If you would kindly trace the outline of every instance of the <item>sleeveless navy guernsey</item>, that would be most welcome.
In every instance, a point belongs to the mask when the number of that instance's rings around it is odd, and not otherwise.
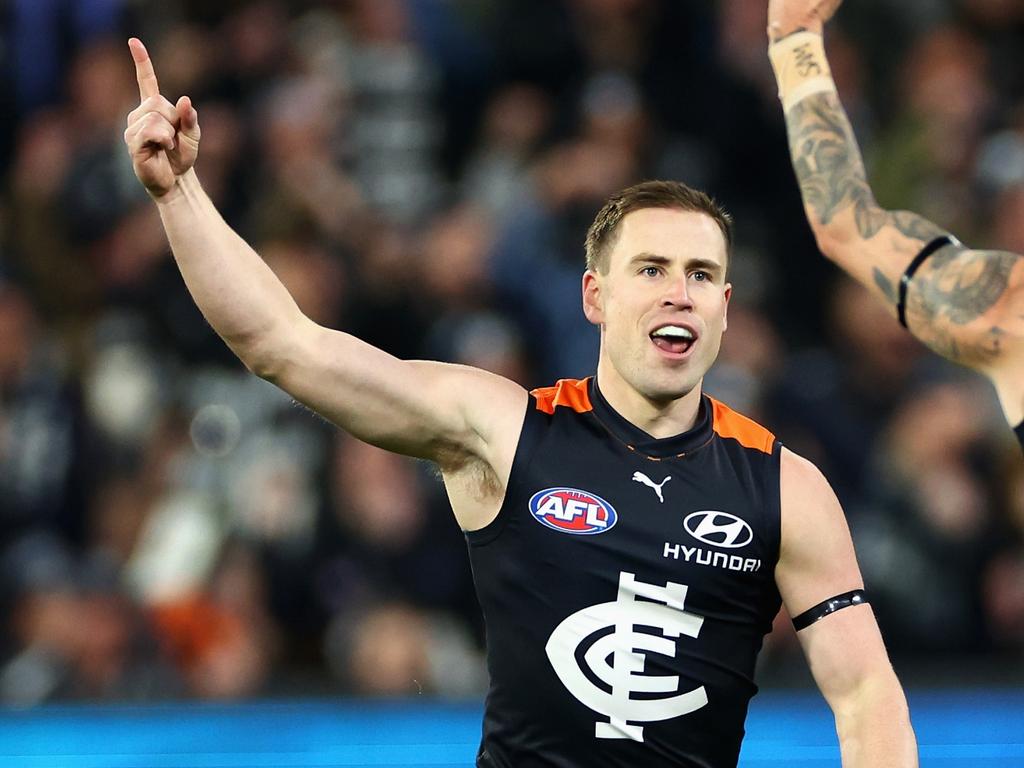
[[[719,768],[736,765],[749,701],[758,689],[753,681],[756,656],[782,602],[773,577],[780,546],[780,444],[769,431],[704,395],[695,429],[672,438],[654,439],[616,413],[603,398],[592,378],[532,391],[502,508],[491,525],[467,534],[474,578],[486,625],[489,684],[478,768],[657,768],[661,766]]]

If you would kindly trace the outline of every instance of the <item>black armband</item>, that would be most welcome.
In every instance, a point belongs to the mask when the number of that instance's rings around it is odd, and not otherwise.
[[[796,631],[800,631],[831,614],[848,607],[870,603],[863,589],[859,589],[838,595],[824,601],[793,618],[792,622]]]
[[[937,237],[927,244],[910,263],[904,272],[899,283],[897,308],[898,320],[903,327],[907,329],[906,314],[906,297],[910,282],[916,272],[925,261],[937,251],[948,245],[960,245],[959,241],[950,234]]]

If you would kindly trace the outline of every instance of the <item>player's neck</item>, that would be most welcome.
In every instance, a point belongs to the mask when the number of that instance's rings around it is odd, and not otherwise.
[[[675,436],[691,430],[696,424],[700,407],[702,387],[700,383],[684,396],[666,401],[652,400],[639,392],[620,377],[611,365],[599,365],[597,380],[600,393],[611,407],[621,416],[651,436],[658,439]]]

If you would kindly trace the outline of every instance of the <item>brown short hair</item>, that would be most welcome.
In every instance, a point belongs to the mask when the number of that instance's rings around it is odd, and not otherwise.
[[[605,203],[588,230],[585,243],[587,268],[595,271],[608,272],[608,253],[616,238],[621,220],[630,212],[648,208],[664,208],[705,213],[718,224],[725,239],[727,251],[732,249],[732,217],[709,195],[679,182],[671,181],[647,181],[628,188],[615,194]]]

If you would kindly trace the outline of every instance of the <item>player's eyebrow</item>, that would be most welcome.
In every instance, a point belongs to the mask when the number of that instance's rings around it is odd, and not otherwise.
[[[723,272],[723,265],[714,260],[700,257],[686,260],[685,265],[686,269],[697,269],[706,271],[711,273],[717,275]],[[648,252],[641,252],[632,257],[629,263],[631,265],[644,264],[653,264],[663,266],[669,265],[673,260],[672,258],[665,256]]]
[[[640,252],[632,257],[629,263],[631,264],[648,263],[663,265],[667,265],[672,261],[669,257],[655,254],[648,252]]]
[[[723,268],[722,264],[714,260],[703,258],[696,258],[686,262],[687,269],[700,269],[714,274],[718,274],[722,272]]]

